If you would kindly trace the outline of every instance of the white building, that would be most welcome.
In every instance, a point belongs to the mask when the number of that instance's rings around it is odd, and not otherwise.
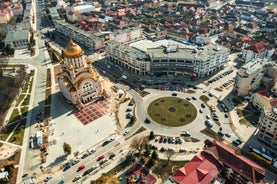
[[[253,59],[262,58],[260,59],[267,58],[271,58],[275,51],[274,47],[271,46],[271,45],[264,43],[266,42],[260,41],[261,42],[245,41],[242,48],[242,58],[247,62]]]
[[[29,30],[22,30],[18,31],[14,31],[8,32],[4,42],[5,42],[5,46],[10,45],[11,48],[18,49],[28,48],[28,45],[30,41],[30,34]]]
[[[64,58],[60,60],[61,67],[62,73],[59,79],[59,87],[62,94],[67,100],[69,102],[75,105],[82,109],[83,104],[89,104],[94,102],[98,100],[102,97],[103,90],[102,86],[102,82],[99,75],[95,69],[91,64],[91,60],[85,57],[83,51],[78,44],[75,44],[71,39],[70,42],[63,52]]]
[[[107,44],[106,50],[111,60],[131,70],[140,75],[166,75],[170,74],[177,75],[198,75],[199,77],[203,77],[207,76],[220,69],[222,69],[227,61],[229,54],[229,49],[225,48],[219,48],[215,45],[211,44],[204,47],[199,50],[195,48],[188,48],[188,46],[182,43],[171,40],[159,40],[154,42],[150,40],[142,40],[124,45],[115,41],[109,42]]]
[[[277,146],[277,98],[275,98],[271,96],[266,94],[267,92],[266,90],[254,94],[251,96],[251,100],[250,100],[253,105],[261,111],[261,115],[259,119],[258,128],[259,132],[258,133],[259,140],[260,139],[271,145]]]
[[[235,78],[234,79],[234,86],[233,91],[239,96],[243,96],[247,95],[254,90],[258,88],[261,82],[262,78],[264,74],[265,67],[264,66],[270,62],[266,59],[255,59],[257,60],[250,61],[242,66],[238,71]]]

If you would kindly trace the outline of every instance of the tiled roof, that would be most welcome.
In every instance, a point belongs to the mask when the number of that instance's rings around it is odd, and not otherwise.
[[[269,45],[262,41],[258,42],[257,42],[253,44],[252,44],[244,49],[249,50],[251,50],[256,53],[258,53],[262,52],[266,50],[270,50],[274,48],[273,47]]]
[[[201,152],[193,157],[193,158],[188,164],[176,171],[174,175],[172,177],[177,183],[182,184],[186,184],[191,183],[196,184],[207,184],[211,182],[219,173],[222,167],[215,157],[210,154],[205,152]]]
[[[263,179],[265,175],[265,170],[255,163],[240,154],[231,148],[224,144],[215,140],[214,141],[206,140],[205,142],[205,146],[204,150],[212,152],[218,159],[220,161],[225,165],[232,169],[233,170],[237,173],[238,173],[249,181],[255,183],[258,181],[264,180]]]

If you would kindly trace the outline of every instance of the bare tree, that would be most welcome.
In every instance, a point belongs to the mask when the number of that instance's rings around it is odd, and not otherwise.
[[[167,162],[168,164],[170,160],[175,153],[175,151],[171,149],[168,149],[165,153],[167,158]]]
[[[145,146],[146,142],[147,143],[145,139],[141,137],[135,137],[132,141],[130,145],[130,149],[133,151],[137,151],[140,157],[142,151],[144,150]]]

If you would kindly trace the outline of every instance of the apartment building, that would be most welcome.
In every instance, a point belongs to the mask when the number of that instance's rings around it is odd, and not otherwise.
[[[261,113],[258,124],[258,138],[269,144],[272,146],[276,146],[277,144],[277,98],[271,95],[271,94],[273,94],[266,90],[258,92],[252,95],[250,100],[253,105],[258,109],[262,112]]]
[[[123,30],[112,32],[110,34],[110,40],[114,40],[120,43],[127,43],[131,41],[141,39],[142,37],[142,29],[139,27],[132,27],[134,28],[130,28]]]
[[[97,50],[104,47],[104,39],[101,37],[97,37],[96,35],[88,33],[82,30],[81,30],[73,25],[67,23],[62,20],[55,20],[54,22],[56,30],[58,33],[66,37],[70,36],[71,34],[74,39],[74,40],[80,44],[85,46],[93,50]]]
[[[235,78],[234,79],[234,86],[233,91],[239,96],[243,96],[247,95],[254,90],[257,89],[261,82],[262,78],[264,74],[264,70],[265,70],[264,66],[270,62],[266,59],[255,59],[257,60],[250,61],[242,66],[238,71]]]
[[[119,59],[117,58],[125,54],[126,50],[133,50],[129,52],[134,53],[134,48],[136,51],[136,55],[144,55],[140,59],[136,61],[138,63],[137,66],[141,66],[144,68],[141,70],[139,69],[135,71],[140,75],[188,75],[188,76],[195,75],[199,77],[204,77],[209,75],[216,71],[222,69],[227,61],[229,53],[229,49],[225,48],[219,48],[212,44],[199,48],[193,48],[182,43],[176,41],[163,39],[163,40],[154,41],[148,40],[141,40],[124,45],[118,42],[108,43],[107,53],[112,61],[117,61],[115,62],[129,69],[133,68],[129,64],[127,57]],[[125,50],[118,50],[116,49],[124,46]]]

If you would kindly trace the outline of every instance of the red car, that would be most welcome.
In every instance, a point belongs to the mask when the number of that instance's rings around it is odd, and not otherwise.
[[[82,166],[79,166],[77,171],[83,170],[85,167],[85,165],[80,165]]]
[[[105,158],[104,155],[102,155],[98,157],[97,161],[99,161]]]

